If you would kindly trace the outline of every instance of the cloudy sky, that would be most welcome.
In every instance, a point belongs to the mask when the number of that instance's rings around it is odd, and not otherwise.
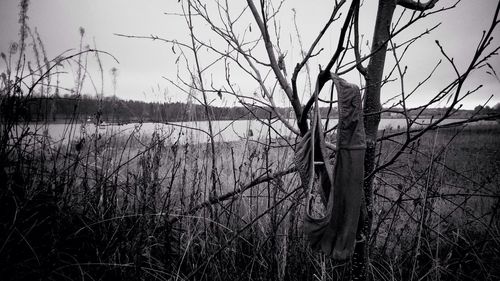
[[[187,25],[184,19],[174,14],[181,12],[181,4],[176,0],[150,0],[146,1],[130,0],[38,0],[29,2],[29,27],[38,29],[50,59],[70,49],[75,53],[80,41],[79,27],[85,28],[84,44],[106,51],[114,55],[119,63],[108,57],[102,57],[105,71],[105,95],[113,94],[110,69],[114,67],[118,69],[117,96],[126,99],[154,101],[186,101],[187,95],[178,90],[162,77],[168,77],[175,80],[178,67],[184,67],[177,59],[179,54],[172,51],[172,45],[157,41],[125,38],[114,35],[117,33],[148,36],[153,35],[182,42],[189,42]],[[409,50],[403,62],[408,68],[405,85],[409,91],[429,74],[441,56],[434,40],[439,40],[452,58],[463,71],[473,55],[473,51],[480,39],[481,33],[491,22],[497,0],[463,0],[456,8],[443,14],[427,18],[398,36],[394,41],[402,42],[440,22],[438,29],[425,36]],[[307,47],[312,41],[328,18],[332,8],[329,0],[286,0],[278,16],[281,45],[286,61],[288,72],[292,72],[300,53],[293,24],[293,10],[296,11],[297,23],[303,44]],[[500,81],[495,77],[486,73],[487,68],[474,72],[466,86],[467,91],[481,84],[483,88],[463,102],[465,108],[472,108],[476,105],[484,103],[489,96],[495,95],[488,105],[493,106],[500,101]],[[10,43],[17,40],[19,28],[18,23],[19,0],[0,0],[0,51],[7,52]],[[449,63],[442,62],[432,79],[416,93],[410,105],[418,105],[427,100],[455,76]],[[365,1],[361,13],[360,28],[364,38],[363,53],[368,53],[367,41],[373,32],[377,1]],[[320,44],[325,50],[310,64],[314,75],[318,64],[325,64],[336,44],[340,22],[331,29]],[[233,75],[242,92],[252,92],[256,86],[243,74],[235,70]],[[201,32],[200,38],[206,41],[217,39],[203,23],[196,21],[195,31]],[[397,81],[383,87],[383,98],[389,98],[399,93],[400,85]],[[222,81],[224,73],[217,68],[206,74],[207,79]],[[245,5],[246,0],[230,0],[235,12]],[[89,74],[97,76],[97,65],[89,56]],[[201,65],[208,65],[214,58],[208,54],[201,57]],[[496,57],[489,63],[500,73],[500,59]],[[226,98],[213,104],[222,105],[234,105],[234,100]],[[353,73],[344,77],[350,81],[359,84],[359,77]],[[451,5],[455,1],[441,0],[435,8]],[[67,68],[66,83],[71,83],[73,73]],[[85,90],[89,94],[96,94],[89,86]],[[279,105],[287,105],[284,99],[278,99]],[[250,16],[244,25],[252,25]],[[494,39],[493,46],[499,45],[500,40]],[[398,8],[396,16],[404,9]],[[6,69],[2,62],[0,70]],[[446,106],[445,101],[437,106]],[[391,66],[389,60],[386,69]]]

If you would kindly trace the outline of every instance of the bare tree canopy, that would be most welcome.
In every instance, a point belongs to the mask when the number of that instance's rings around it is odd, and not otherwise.
[[[283,2],[263,1],[257,2],[247,0],[247,6],[235,10],[228,1],[217,1],[209,3],[194,0],[182,2],[184,16],[188,21],[192,41],[190,46],[176,45],[180,48],[188,48],[195,53],[196,69],[192,70],[192,58],[182,54],[190,78],[182,84],[202,92],[205,99],[206,91],[220,92],[237,98],[242,105],[259,105],[269,110],[291,131],[301,137],[306,137],[309,133],[308,117],[318,100],[332,107],[334,102],[333,87],[329,98],[319,99],[319,94],[331,73],[346,76],[350,73],[357,72],[363,92],[364,129],[367,145],[364,161],[364,203],[357,235],[359,239],[354,254],[352,271],[355,280],[368,278],[367,271],[369,251],[367,237],[371,237],[373,218],[373,182],[375,174],[389,167],[419,139],[425,132],[439,128],[444,120],[451,118],[461,106],[461,101],[476,92],[480,87],[465,89],[464,85],[471,73],[487,65],[500,48],[492,39],[499,22],[498,15],[500,3],[496,7],[489,27],[484,32],[475,49],[470,50],[471,59],[465,68],[459,68],[440,42],[436,40],[436,52],[440,52],[442,59],[455,74],[442,89],[434,89],[434,95],[417,106],[408,106],[408,99],[419,94],[419,88],[431,78],[436,68],[442,64],[440,60],[430,74],[412,88],[408,88],[406,76],[408,66],[404,65],[404,55],[413,45],[439,26],[439,22],[405,40],[398,39],[421,20],[432,17],[436,19],[454,8],[458,3],[442,3],[432,0],[424,2],[409,0],[380,0],[374,25],[370,51],[363,52],[361,45],[363,37],[359,30],[359,21],[363,8],[359,1],[335,1],[331,6],[332,14],[309,47],[303,45],[295,17],[293,23],[297,31],[296,38],[301,56],[286,70],[285,57],[293,52],[284,48],[282,40],[280,15]],[[402,146],[385,161],[377,160],[377,145],[380,141],[379,122],[384,111],[394,112],[407,120],[405,132],[383,137],[386,141],[404,135]],[[421,113],[446,99],[446,112],[423,127],[416,127]],[[253,95],[238,87],[238,83],[233,81],[234,72],[243,72],[258,85],[258,92]],[[385,83],[400,83],[400,89],[389,102],[389,107],[382,108],[381,92]],[[294,113],[295,122],[280,114],[276,109],[276,100],[285,96]],[[336,47],[326,50],[317,48],[319,43],[328,32],[337,38]],[[311,60],[323,51],[331,58],[320,62],[318,74],[314,77],[310,68]],[[222,71],[216,72],[217,66],[223,70],[225,83],[212,83],[206,88],[200,81],[209,74],[211,79],[220,82]],[[205,63],[206,67],[201,66],[196,54],[204,52],[211,53],[216,59]],[[319,178],[323,189],[328,189],[329,181]],[[203,32],[197,32],[197,28],[205,29],[214,35],[209,37]],[[310,80],[316,80],[317,87],[313,94]],[[309,84],[309,93],[302,90],[304,81]],[[328,123],[319,132],[331,132]],[[313,169],[321,176],[325,167]],[[393,58],[393,65],[386,65],[388,56]],[[308,100],[304,106],[300,97],[305,95]],[[192,17],[199,19],[199,25],[193,25]],[[314,141],[308,141],[307,145],[313,145]],[[332,168],[325,173],[333,173]]]

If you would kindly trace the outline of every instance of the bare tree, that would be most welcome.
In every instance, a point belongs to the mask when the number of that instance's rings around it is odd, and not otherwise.
[[[403,64],[403,58],[410,47],[421,38],[438,27],[439,23],[405,41],[399,42],[398,36],[423,18],[436,17],[455,7],[459,1],[448,6],[437,7],[438,0],[423,2],[415,0],[379,0],[371,48],[367,54],[363,54],[360,48],[362,37],[359,33],[359,16],[362,6],[359,0],[337,0],[332,3],[330,16],[309,46],[304,48],[299,33],[300,57],[289,77],[285,60],[290,51],[283,49],[279,16],[283,2],[263,0],[256,4],[253,0],[247,0],[244,7],[236,8],[226,0],[217,0],[207,3],[200,0],[191,0],[180,3],[190,31],[190,43],[153,36],[130,36],[164,41],[172,45],[172,50],[180,50],[179,58],[191,78],[186,81],[181,70],[177,75],[177,81],[169,79],[175,87],[190,95],[193,90],[203,93],[201,103],[207,107],[206,117],[211,120],[208,108],[212,97],[232,96],[243,106],[258,106],[267,110],[293,134],[300,138],[305,136],[311,130],[308,121],[313,108],[318,109],[318,102],[327,104],[331,110],[334,103],[333,86],[329,100],[318,97],[319,93],[328,81],[331,73],[340,76],[355,72],[362,77],[364,124],[367,145],[364,163],[364,203],[361,212],[357,243],[352,260],[352,280],[368,279],[369,251],[370,239],[373,239],[373,183],[376,175],[396,162],[401,155],[411,150],[414,143],[427,132],[443,127],[473,122],[485,117],[474,116],[466,120],[443,124],[448,119],[456,114],[463,99],[475,93],[479,88],[464,90],[464,83],[473,71],[486,65],[500,47],[494,44],[492,37],[498,26],[500,3],[496,7],[490,26],[483,34],[475,49],[471,50],[472,58],[464,70],[460,70],[441,43],[436,41],[437,48],[456,76],[430,98],[417,107],[409,107],[407,101],[431,78],[441,61],[414,89],[408,89],[405,83],[406,69]],[[309,89],[305,104],[301,102],[301,82],[310,79],[310,63],[323,49],[319,48],[321,41],[326,33],[333,33],[338,39],[336,48],[328,51],[330,59],[324,62],[316,78],[318,87],[316,96]],[[213,156],[212,187],[212,198],[191,210],[190,213],[228,199],[262,182],[287,173],[295,172],[297,168],[281,171],[226,194],[216,194],[216,164]],[[378,129],[383,112],[393,112],[406,120],[405,130],[381,136]],[[448,98],[447,108],[441,115],[424,126],[418,122],[426,110]],[[390,81],[400,81],[400,92],[382,108],[381,92],[382,86]],[[382,141],[395,141],[404,137],[397,150],[381,162],[378,150]],[[292,109],[295,121],[291,120],[280,112],[276,100],[285,95],[288,104]],[[237,74],[251,79],[256,86],[255,90],[239,88]],[[384,77],[387,55],[393,56],[395,63]],[[215,156],[214,132],[210,124],[211,152]],[[327,122],[322,130],[327,135],[334,131]],[[324,147],[335,149],[335,144],[328,142],[326,137]],[[268,121],[259,120],[272,130],[277,131]],[[399,5],[402,9],[394,22],[394,14]],[[282,136],[283,140],[295,148],[289,137]],[[338,29],[332,29],[339,22]],[[206,52],[211,55],[201,57]]]

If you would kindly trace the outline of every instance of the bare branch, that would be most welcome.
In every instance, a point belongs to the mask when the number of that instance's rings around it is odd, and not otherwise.
[[[344,23],[341,29],[337,48],[334,54],[328,64],[324,70],[324,75],[328,75],[333,65],[337,60],[340,55],[340,54],[344,49],[343,44],[344,46],[344,39],[351,22],[354,12],[359,9],[359,0],[353,0],[350,7],[345,19]]]
[[[270,38],[269,32],[260,16],[258,11],[255,5],[252,0],[246,0],[257,24],[262,34],[266,50],[270,61],[271,67],[276,76],[280,85],[290,100],[295,111],[300,111],[300,102],[294,99],[291,87],[287,82],[284,76],[279,67],[278,61],[275,54],[273,49],[273,45]]]
[[[192,47],[187,44],[179,42],[180,41],[174,40],[170,40],[162,38],[156,35],[150,34],[152,35],[147,36],[139,35],[131,35],[116,33],[113,34],[120,37],[121,37],[137,39],[150,39],[154,41],[156,41],[156,40],[168,43],[172,43],[172,44],[181,46],[186,48],[191,49]]]
[[[314,50],[317,45],[330,26],[335,20],[338,12],[343,5],[347,1],[343,0],[336,4],[333,10],[329,19],[314,41],[311,45],[308,51],[303,58],[301,62],[297,64],[294,70],[291,80],[294,93],[295,96],[298,96],[296,83],[297,77],[299,73],[302,68],[312,56]],[[300,115],[296,117],[300,120]]]
[[[413,0],[398,0],[398,4],[403,7],[405,8],[414,10],[419,11],[423,11],[427,10],[432,9],[439,0],[429,0],[428,2],[424,3],[423,3],[418,0],[417,1]]]
[[[362,62],[360,53],[359,40],[359,9],[356,9],[356,11],[354,17],[353,26],[354,24],[354,50],[356,65],[356,67],[360,73],[364,76],[366,76],[367,72],[366,66],[365,68],[362,64]]]

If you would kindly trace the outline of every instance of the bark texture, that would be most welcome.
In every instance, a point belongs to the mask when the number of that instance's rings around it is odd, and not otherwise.
[[[368,280],[368,241],[371,230],[373,215],[372,192],[373,194],[373,176],[369,176],[374,171],[375,161],[377,134],[381,116],[380,112],[381,108],[380,95],[387,48],[390,35],[390,28],[393,15],[397,4],[396,0],[380,0],[378,7],[375,27],[371,50],[373,54],[368,64],[365,78],[366,86],[364,104],[364,123],[367,145],[364,163],[365,176],[364,183],[364,207],[361,213],[360,224],[357,236],[358,240],[352,261],[352,280]]]

